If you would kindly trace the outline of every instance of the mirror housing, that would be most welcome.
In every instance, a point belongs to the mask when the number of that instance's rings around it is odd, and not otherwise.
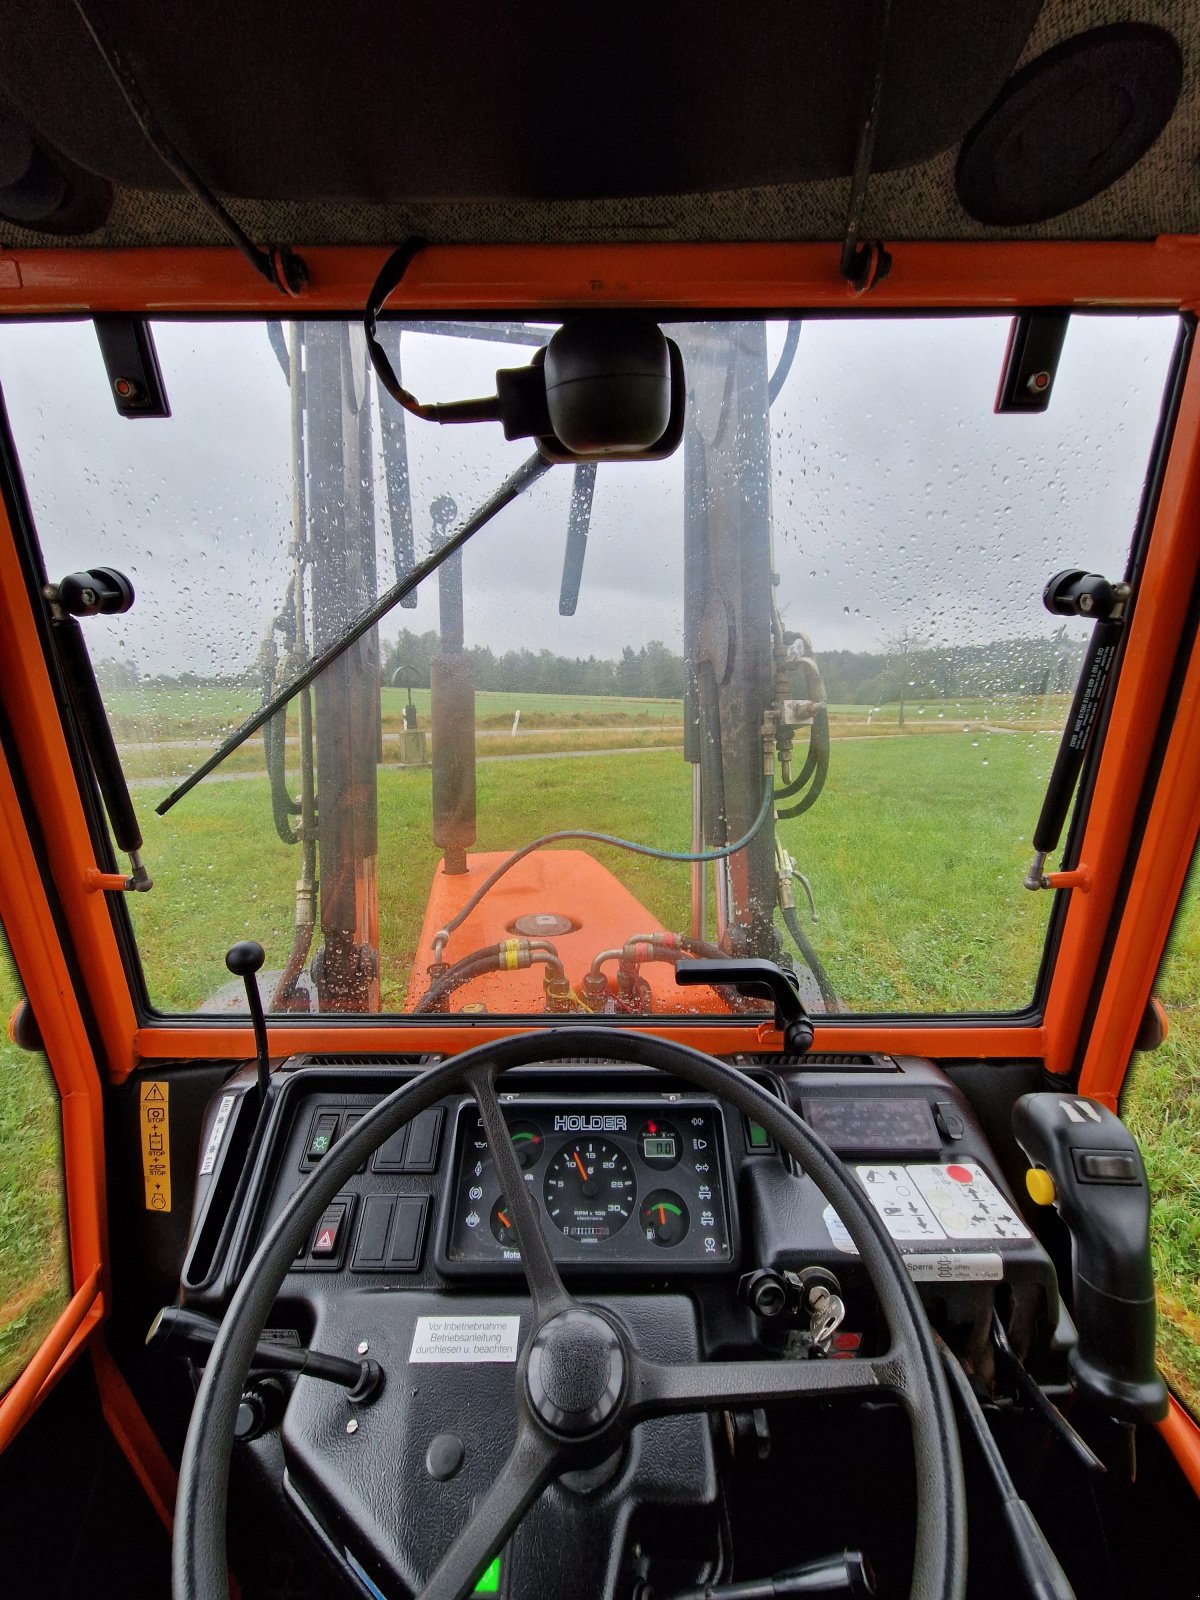
[[[685,373],[679,347],[647,316],[624,313],[594,313],[567,319],[527,367],[497,372],[497,414],[508,439],[533,436],[543,459],[560,464],[663,459],[673,453],[681,441],[686,403]]]

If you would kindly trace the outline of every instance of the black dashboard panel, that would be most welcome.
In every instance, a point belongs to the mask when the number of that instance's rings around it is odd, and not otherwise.
[[[736,1239],[728,1196],[724,1121],[721,1108],[709,1099],[677,1094],[585,1098],[516,1093],[507,1096],[502,1108],[525,1179],[559,1263],[610,1272],[641,1271],[655,1273],[726,1268],[736,1259]],[[438,1238],[437,1266],[449,1276],[520,1270],[520,1258],[478,1112],[467,1102],[458,1111],[448,1199]]]
[[[688,1285],[721,1315],[734,1304],[732,1281],[740,1271],[823,1267],[840,1281],[853,1318],[868,1326],[873,1299],[852,1240],[828,1200],[759,1129],[707,1097],[642,1068],[599,1064],[544,1064],[506,1074],[499,1087],[502,1106],[554,1256],[573,1283],[596,1286],[639,1279],[648,1293]],[[895,1237],[914,1280],[952,1322],[968,1325],[977,1313],[977,1295],[1004,1283],[1030,1300],[1051,1329],[1058,1316],[1057,1284],[1050,1259],[1025,1222],[968,1102],[932,1062],[899,1057],[846,1065],[822,1059],[816,1071],[739,1059],[731,1063],[789,1103],[840,1154]],[[361,1289],[440,1291],[448,1296],[520,1278],[520,1263],[473,1100],[455,1094],[394,1134],[349,1178],[314,1226],[289,1275],[286,1296],[319,1315],[332,1296]],[[296,1057],[273,1076],[269,1114],[246,1153],[227,1129],[256,1120],[224,1107],[231,1093],[253,1090],[252,1072],[232,1081],[210,1107],[189,1256],[182,1281],[185,1302],[219,1313],[272,1220],[354,1123],[417,1070],[416,1063],[347,1060],[331,1065]]]

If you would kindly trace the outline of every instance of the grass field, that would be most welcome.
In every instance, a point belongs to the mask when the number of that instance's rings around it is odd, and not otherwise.
[[[837,745],[825,796],[810,814],[780,824],[780,835],[814,884],[820,920],[809,932],[850,1008],[925,1012],[1017,1008],[1030,1000],[1051,901],[1020,886],[1064,706],[1042,702],[926,702],[907,705],[905,730],[897,728],[897,708],[836,708],[832,724]],[[557,749],[603,749],[610,738],[636,754],[550,760],[482,761],[478,769],[479,850],[512,848],[566,823],[680,849],[690,833],[690,773],[679,754],[681,707],[672,701],[601,701],[588,697],[480,696],[483,728],[507,729],[520,703],[522,734],[477,740],[479,754],[535,755]],[[222,953],[235,938],[258,937],[277,967],[291,941],[297,857],[274,834],[257,740],[237,781],[205,784],[162,820],[143,802],[146,853],[157,889],[130,902],[152,998],[163,1011],[190,1011],[226,980]],[[1154,1249],[1163,1300],[1162,1360],[1181,1389],[1200,1402],[1200,1075],[1200,906],[1192,895],[1160,987],[1174,1024],[1167,1046],[1137,1063],[1125,1109],[1143,1144],[1155,1192]],[[0,1121],[0,1306],[17,1309],[0,1335],[0,1382],[19,1365],[61,1303],[61,1266],[40,1277],[58,1234],[56,1118],[35,1059],[14,1054]],[[379,875],[383,1005],[399,1009],[417,953],[416,942],[438,853],[429,841],[430,773],[384,767],[379,778]],[[181,753],[194,766],[194,752],[130,751],[140,739],[211,739],[215,716],[229,714],[213,695],[200,711],[174,691],[151,733],[131,708],[121,732],[128,762],[141,779],[159,779]],[[599,848],[597,854],[664,925],[685,926],[690,889],[687,868]],[[386,691],[385,724],[398,724],[403,694]]]
[[[45,1058],[17,1050],[3,1034],[0,1046],[0,1071],[5,1089],[0,1099],[0,1393],[18,1375],[69,1298],[70,1288],[62,1198],[61,1138],[58,1096]],[[0,1005],[6,1018],[20,994],[6,948],[0,951]]]

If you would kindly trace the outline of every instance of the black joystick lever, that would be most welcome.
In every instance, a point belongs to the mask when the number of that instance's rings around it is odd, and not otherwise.
[[[1167,1390],[1155,1367],[1155,1298],[1149,1243],[1150,1194],[1138,1146],[1122,1122],[1105,1107],[1088,1098],[1046,1092],[1023,1095],[1013,1108],[1013,1135],[1033,1165],[1025,1181],[1035,1202],[1054,1205],[1072,1234],[1074,1313],[1080,1340],[1069,1359],[1080,1395],[1124,1422],[1160,1421],[1167,1413]]]
[[[242,941],[229,948],[225,959],[227,968],[233,974],[243,978],[256,1045],[258,1090],[260,1105],[265,1103],[269,1085],[269,1059],[265,1017],[256,975],[264,964],[265,954],[262,946],[255,941]]]
[[[675,982],[680,985],[729,985],[744,995],[762,995],[774,1001],[776,1027],[783,1033],[786,1052],[800,1056],[811,1048],[814,1038],[813,1025],[804,1008],[794,978],[772,961],[759,958],[701,959],[678,962],[675,969]]]

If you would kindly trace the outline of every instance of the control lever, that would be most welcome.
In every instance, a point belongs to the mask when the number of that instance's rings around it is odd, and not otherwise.
[[[872,1597],[876,1591],[874,1574],[868,1559],[858,1550],[845,1550],[840,1555],[817,1560],[767,1578],[727,1584],[710,1584],[673,1594],[668,1600],[777,1600],[781,1597],[828,1596]]]
[[[1167,1390],[1155,1367],[1155,1295],[1149,1245],[1150,1192],[1137,1144],[1121,1121],[1103,1105],[1086,1098],[1045,1092],[1023,1095],[1013,1107],[1013,1135],[1033,1165],[1025,1180],[1030,1195],[1038,1204],[1053,1204],[1071,1232],[1075,1320],[1080,1340],[1068,1359],[1080,1395],[1121,1421],[1157,1422],[1167,1415]]]
[[[349,1390],[347,1397],[353,1403],[364,1404],[374,1399],[382,1387],[384,1378],[383,1369],[373,1359],[351,1360],[293,1346],[264,1341],[256,1345],[251,1364],[252,1368],[292,1372],[334,1383]],[[157,1313],[146,1336],[145,1345],[156,1350],[170,1349],[204,1359],[219,1334],[220,1324],[215,1320],[185,1308],[167,1306]]]
[[[257,1062],[257,1082],[260,1107],[265,1104],[269,1086],[269,1054],[264,1012],[256,975],[264,964],[265,954],[262,946],[255,941],[242,941],[230,947],[225,958],[227,968],[232,973],[243,978],[255,1041]]]
[[[762,958],[681,960],[675,967],[675,980],[678,985],[728,985],[744,995],[764,995],[773,1001],[775,1010],[775,1025],[783,1034],[787,1053],[800,1056],[811,1048],[814,1038],[814,1029],[800,998],[796,979],[773,962]]]

